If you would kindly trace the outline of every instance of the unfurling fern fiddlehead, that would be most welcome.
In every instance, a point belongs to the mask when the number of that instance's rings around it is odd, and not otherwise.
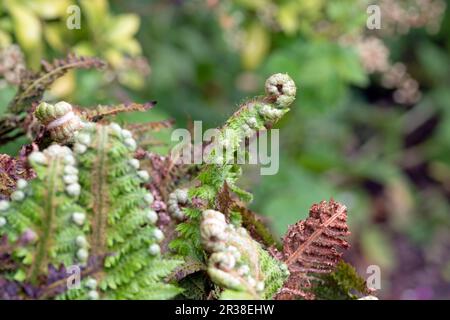
[[[202,215],[201,230],[202,243],[205,250],[211,253],[208,262],[208,273],[213,281],[227,290],[221,293],[221,298],[228,299],[226,298],[234,299],[238,298],[249,299],[270,299],[283,285],[289,274],[286,265],[271,257],[256,241],[251,238],[246,229],[226,223],[224,215],[218,211],[210,210],[205,210]]]
[[[217,200],[220,190],[226,185],[235,193],[245,199],[250,200],[250,195],[236,186],[236,181],[240,175],[241,167],[229,163],[214,152],[214,147],[212,152],[208,156],[208,164],[204,166],[198,177],[201,185],[188,190],[192,203],[201,203],[184,209],[185,214],[188,220],[178,225],[178,230],[181,234],[180,238],[173,241],[171,246],[182,254],[196,257],[202,262],[205,258],[204,249],[211,254],[207,259],[208,273],[214,282],[223,288],[230,289],[223,292],[221,298],[271,298],[281,288],[288,273],[285,266],[267,254],[257,242],[252,239],[244,229],[226,222],[225,217],[222,213],[210,210],[217,208]],[[285,74],[275,74],[266,80],[266,96],[254,99],[245,103],[234,113],[220,130],[217,140],[213,143],[234,153],[245,140],[257,132],[269,128],[283,116],[289,109],[289,105],[295,100],[296,86],[290,77]],[[227,251],[226,247],[236,248],[232,252]],[[244,275],[241,270],[249,268],[248,272]]]
[[[175,259],[161,259],[158,243],[165,237],[160,230],[154,226],[158,216],[150,208],[153,198],[152,194],[140,186],[148,176],[147,172],[138,170],[140,162],[132,157],[136,146],[130,132],[115,124],[105,126],[92,123],[84,123],[84,127],[75,134],[74,153],[67,147],[52,145],[43,152],[33,152],[29,158],[39,177],[28,185],[24,182],[18,183],[19,189],[11,195],[12,202],[2,201],[1,206],[0,235],[5,235],[11,244],[20,243],[11,254],[20,266],[9,278],[33,284],[37,282],[39,276],[46,274],[49,265],[58,266],[62,264],[67,267],[77,265],[85,269],[88,276],[82,278],[81,288],[66,291],[58,297],[73,299],[97,298],[116,299],[158,299],[174,297],[180,291],[173,285],[164,283],[163,279],[182,261]]]

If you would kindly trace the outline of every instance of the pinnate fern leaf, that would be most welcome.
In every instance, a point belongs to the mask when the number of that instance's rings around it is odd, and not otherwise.
[[[11,102],[9,106],[11,112],[19,112],[24,111],[24,107],[31,104],[32,102],[41,100],[43,94],[56,80],[64,75],[71,69],[88,68],[103,68],[107,65],[102,60],[94,57],[88,57],[78,56],[74,54],[69,54],[65,59],[56,59],[51,63],[42,60],[42,70],[38,72],[28,71],[24,73],[17,94]]]
[[[5,236],[12,245],[19,243],[13,250],[14,260],[20,265],[12,272],[1,273],[0,278],[37,285],[42,277],[48,274],[47,265],[78,266],[86,270],[82,275],[81,287],[57,293],[59,299],[149,299],[170,298],[181,292],[179,288],[164,281],[174,268],[182,263],[181,259],[161,257],[159,244],[165,236],[155,225],[157,215],[150,207],[154,200],[153,195],[140,185],[149,178],[148,173],[138,169],[140,162],[133,158],[136,145],[130,133],[116,124],[106,125],[84,123],[82,129],[74,134],[74,153],[69,148],[54,144],[43,152],[34,152],[28,157],[38,177],[29,184],[23,183],[11,196],[12,201],[3,200],[0,204],[0,236]]]
[[[284,287],[280,292],[277,298],[281,299],[285,299],[289,297],[299,296],[310,299],[315,297],[311,292],[307,292],[311,286],[311,280],[315,274],[322,274],[332,272],[342,256],[344,250],[348,248],[349,244],[345,239],[350,233],[347,224],[347,210],[345,206],[331,199],[329,202],[323,201],[318,204],[314,204],[310,209],[308,218],[290,226],[283,240],[283,247],[281,253],[272,247],[273,254],[288,266],[291,275]]]

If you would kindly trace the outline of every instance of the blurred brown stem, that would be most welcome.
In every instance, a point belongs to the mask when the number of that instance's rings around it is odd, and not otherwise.
[[[22,127],[23,121],[26,119],[22,116],[18,116],[9,114],[7,114],[0,119],[0,146],[5,144],[16,139],[24,134]]]

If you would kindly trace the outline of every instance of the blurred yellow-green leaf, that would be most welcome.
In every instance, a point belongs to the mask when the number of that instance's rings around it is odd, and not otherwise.
[[[253,23],[246,29],[245,38],[243,45],[241,56],[243,66],[247,69],[251,70],[257,68],[261,63],[265,57],[268,51],[270,44],[270,39],[269,35],[267,31],[261,24],[257,23]]]
[[[54,98],[59,99],[67,98],[74,90],[76,85],[75,80],[75,72],[71,70],[62,77],[56,80],[53,84],[48,93]]]
[[[135,35],[139,28],[140,21],[138,16],[134,14],[123,14],[115,17],[111,19],[106,36],[110,42],[118,44],[123,41],[127,40]]]
[[[278,12],[277,16],[277,20],[281,27],[283,31],[289,34],[293,34],[298,30],[300,18],[299,20],[298,6],[297,3],[292,2],[288,2],[280,6]]]
[[[44,27],[44,36],[49,45],[53,48],[57,50],[62,51],[64,50],[65,46],[63,31],[59,22],[54,22],[56,23],[47,23]]]
[[[34,0],[30,1],[27,1],[27,5],[40,17],[44,19],[54,19],[65,16],[67,9],[73,2],[70,0]]]
[[[79,0],[82,7],[82,14],[86,17],[89,27],[93,32],[97,33],[104,32],[103,28],[109,16],[108,11],[109,6],[107,0]]]
[[[11,43],[11,38],[9,34],[0,30],[0,48],[1,48],[5,47]]]
[[[6,4],[10,12],[13,19],[15,34],[19,43],[24,50],[28,53],[27,58],[31,66],[36,67],[38,66],[42,56],[42,31],[41,24],[37,16],[28,8],[19,4],[19,3],[8,0]],[[27,23],[23,23],[25,20]]]
[[[125,39],[120,42],[115,43],[114,47],[122,52],[127,54],[130,56],[135,56],[140,54],[142,50],[138,41],[132,38],[128,38],[126,39]]]
[[[95,51],[93,48],[92,44],[91,44],[87,41],[82,41],[84,42],[80,42],[76,45],[75,45],[73,49],[74,51],[75,52],[80,55],[93,56],[95,55]]]

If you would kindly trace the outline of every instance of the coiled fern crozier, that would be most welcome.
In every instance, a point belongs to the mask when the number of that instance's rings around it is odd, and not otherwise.
[[[181,165],[172,163],[169,156],[155,156],[138,145],[131,132],[114,123],[94,122],[125,108],[100,109],[93,117],[65,102],[52,103],[40,102],[32,114],[42,125],[32,150],[22,164],[32,172],[27,180],[18,175],[14,185],[0,202],[0,299],[164,299],[177,298],[266,299],[332,297],[355,299],[354,290],[367,294],[367,288],[351,267],[340,261],[341,251],[348,246],[343,238],[348,234],[345,207],[333,201],[314,206],[308,219],[291,227],[283,240],[284,251],[277,251],[277,240],[263,241],[271,238],[270,234],[255,214],[244,207],[252,196],[235,184],[241,174],[241,167],[222,158],[214,150],[207,155],[207,163],[174,173]],[[296,95],[296,86],[287,74],[274,74],[266,82],[266,95],[244,102],[219,131],[219,135],[211,143],[235,153],[241,145],[258,132],[270,128],[287,112]],[[42,95],[42,87],[36,95],[24,83],[18,93],[30,91],[28,96],[39,101]],[[337,221],[342,232],[335,233]],[[42,151],[36,151],[36,145],[44,147]],[[325,282],[328,290],[321,290]]]
[[[208,209],[216,209],[218,196],[225,184],[233,191],[244,199],[249,199],[248,194],[236,186],[236,182],[241,172],[240,167],[235,164],[230,164],[222,159],[214,159],[213,163],[205,166],[197,177],[201,185],[191,188],[190,192],[193,202],[202,203],[201,207],[187,209],[186,214],[190,220],[177,226],[182,236],[172,242],[172,247],[178,250],[181,254],[193,256],[203,261],[203,248],[212,253],[208,260],[208,273],[215,283],[222,287],[230,289],[224,292],[224,297],[231,298],[270,298],[281,288],[288,275],[287,267],[272,257],[238,225],[227,223],[222,213]],[[290,104],[295,100],[296,86],[290,77],[284,74],[275,74],[266,81],[266,96],[254,99],[242,104],[236,113],[232,115],[221,129],[216,142],[219,147],[225,147],[234,153],[244,141],[258,131],[268,129],[287,112]],[[208,157],[217,157],[213,150]]]

